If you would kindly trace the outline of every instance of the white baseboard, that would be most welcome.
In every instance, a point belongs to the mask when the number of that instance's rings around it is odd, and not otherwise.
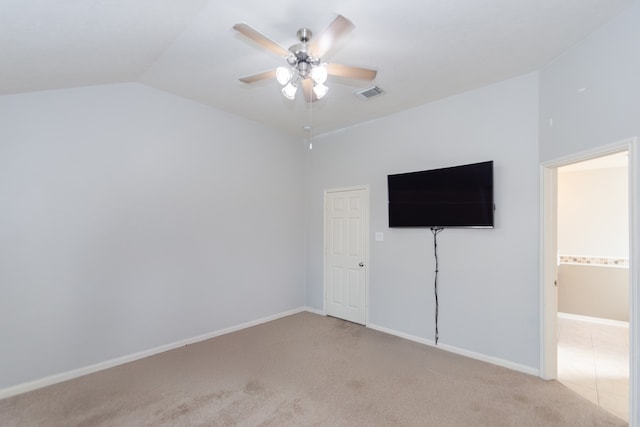
[[[538,376],[540,375],[539,369],[519,364],[506,360],[462,349],[445,344],[440,343],[436,346],[434,341],[407,334],[383,327],[372,324],[370,324],[366,327],[385,333],[422,344],[467,357],[496,365],[531,375]]]
[[[573,314],[569,313],[558,312],[558,317],[568,319],[575,320],[592,323],[612,326],[623,327],[629,328],[629,322],[600,318],[593,317]]]
[[[6,398],[83,376],[178,348],[241,330],[305,311],[323,316],[327,315],[323,311],[305,306],[230,327],[150,349],[80,368],[56,374],[32,381],[5,388],[0,390],[0,399]],[[536,369],[508,361],[461,349],[443,344],[439,344],[437,348],[468,357],[529,374],[538,376],[540,372]],[[372,324],[368,324],[369,328],[405,339],[426,345],[436,347],[433,341]]]
[[[296,309],[290,310],[216,331],[168,344],[91,365],[49,376],[36,380],[19,384],[8,388],[0,389],[0,399],[6,398],[38,389],[107,369],[178,348],[196,343],[244,329],[305,311],[316,312],[314,309],[307,307],[302,307]]]

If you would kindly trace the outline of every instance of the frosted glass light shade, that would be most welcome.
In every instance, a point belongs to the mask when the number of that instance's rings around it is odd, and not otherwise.
[[[283,95],[287,98],[291,100],[295,99],[295,95],[297,90],[297,86],[294,85],[290,82],[286,84],[286,85],[282,90]]]
[[[329,89],[328,87],[322,84],[315,84],[313,88],[313,90],[317,98],[320,99],[324,97],[328,91]]]
[[[283,67],[277,67],[276,72],[276,78],[278,82],[282,85],[285,85],[291,80],[292,74],[290,69]]]

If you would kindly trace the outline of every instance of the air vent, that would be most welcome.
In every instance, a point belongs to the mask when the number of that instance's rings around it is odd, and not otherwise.
[[[368,100],[382,95],[385,93],[382,89],[376,86],[371,87],[363,89],[353,93],[360,98],[364,100]]]

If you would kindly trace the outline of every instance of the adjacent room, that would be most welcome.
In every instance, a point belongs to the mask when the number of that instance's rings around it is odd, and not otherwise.
[[[603,406],[623,419],[628,420],[629,382],[629,255],[628,151],[617,153],[571,164],[558,170],[558,252],[559,256],[558,279],[558,380],[590,400]]]
[[[637,258],[640,235],[638,203],[640,112],[640,1],[631,0],[422,1],[383,1],[374,8],[353,0],[304,4],[290,0],[225,4],[208,0],[134,0],[45,2],[34,0],[0,0],[0,377],[0,424],[7,425],[471,425],[574,425],[578,422],[640,426],[640,318]],[[604,290],[612,306],[583,307],[591,302],[551,292],[553,280],[575,274],[577,258],[602,255],[581,247],[586,218],[579,204],[561,224],[574,236],[571,248],[559,233],[549,245],[546,174],[567,163],[606,152],[625,152],[627,188],[627,228],[612,218],[609,231],[598,235],[610,261],[627,259],[612,269],[627,276]],[[627,406],[621,410],[598,404],[598,390],[574,390],[558,380],[563,368],[556,354],[557,312],[627,323]],[[392,176],[490,163],[491,198],[481,223],[443,220],[399,225],[390,205]],[[594,188],[618,172],[589,177]],[[602,199],[587,208],[592,214]]]

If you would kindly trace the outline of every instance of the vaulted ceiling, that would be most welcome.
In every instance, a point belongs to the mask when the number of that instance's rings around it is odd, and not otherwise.
[[[329,132],[539,69],[632,4],[633,0],[381,0],[367,2],[360,0],[325,0],[321,2],[303,2],[296,0],[242,0],[225,2],[208,0],[0,0],[0,94],[5,94],[123,82],[138,82],[276,127],[294,135],[304,135],[303,126],[312,124],[314,134]],[[299,95],[293,102],[284,98],[275,79],[249,85],[239,82],[239,77],[273,69],[284,64],[284,59],[260,47],[232,29],[235,23],[246,22],[285,48],[295,43],[297,28],[306,27],[318,34],[330,24],[339,13],[353,22],[355,30],[337,44],[324,60],[379,70],[376,79],[370,82],[331,77],[326,84],[331,89],[325,98],[310,105]],[[384,95],[366,101],[354,96],[354,91],[376,85],[385,91]]]

